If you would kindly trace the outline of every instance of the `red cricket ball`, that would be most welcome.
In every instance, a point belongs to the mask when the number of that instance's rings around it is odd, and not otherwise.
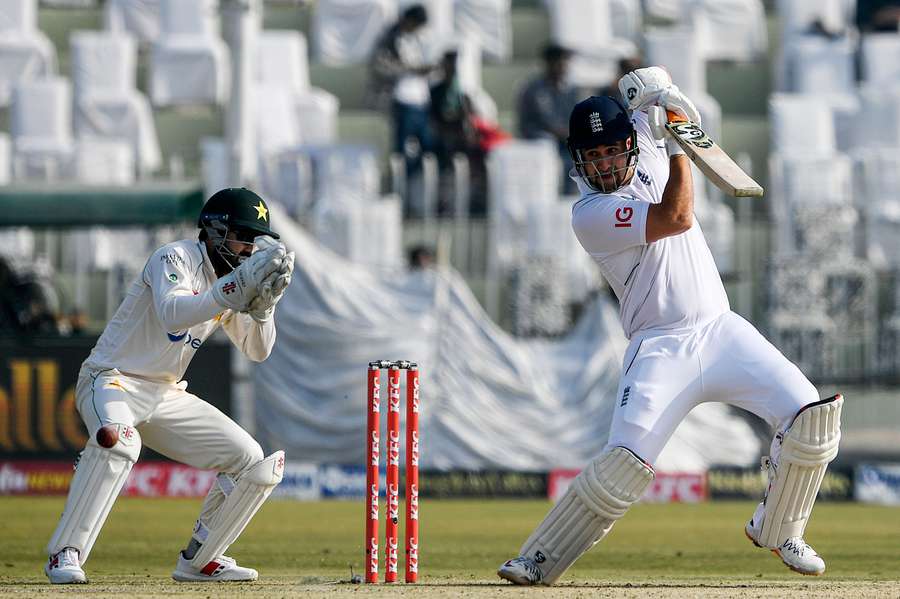
[[[96,442],[102,447],[107,448],[111,448],[117,443],[119,438],[118,429],[115,425],[105,425],[98,430],[96,434]]]

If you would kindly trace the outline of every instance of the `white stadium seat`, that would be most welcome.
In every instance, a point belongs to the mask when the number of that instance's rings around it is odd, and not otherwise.
[[[706,61],[702,54],[692,31],[685,27],[670,27],[666,28],[654,27],[648,29],[645,33],[645,60],[647,64],[664,66],[671,76],[675,84],[685,93],[692,98],[694,93],[707,91],[706,67]]]
[[[316,144],[336,142],[339,104],[337,97],[324,90],[310,86],[306,39],[298,31],[264,30],[259,34],[256,58],[255,80],[260,84],[281,94],[285,94],[294,114],[292,118],[296,125],[297,143]],[[275,119],[273,115],[267,113],[259,102],[256,109],[261,112],[259,120]]]
[[[83,136],[76,141],[73,156],[71,176],[80,183],[95,185],[109,185],[126,186],[134,183],[136,168],[133,148],[131,144],[122,140]]]
[[[9,136],[5,133],[0,133],[0,186],[9,184],[11,180],[12,165],[11,152],[11,144]]]
[[[830,254],[852,257],[857,213],[854,207],[854,199],[852,171],[853,161],[845,154],[835,154],[811,158],[800,155],[773,154],[770,158],[768,197],[774,225],[773,240],[773,251],[777,256],[793,255],[811,251],[820,258]]]
[[[692,99],[700,112],[706,133],[718,140],[721,132],[721,108],[717,100],[706,92],[706,62],[691,30],[685,27],[672,28],[651,28],[645,35],[645,56],[647,64],[664,66],[671,76],[674,83]]]
[[[57,74],[57,60],[56,51],[49,39],[37,28],[37,0],[0,0],[0,107],[9,105],[12,88],[17,82],[51,76]]]
[[[872,33],[863,35],[861,43],[861,55],[862,77],[863,81],[868,84],[883,86],[893,86],[900,85],[900,33]]]
[[[772,310],[769,316],[769,334],[771,341],[809,376],[820,376],[830,372],[834,362],[834,345],[832,341],[837,330],[834,323],[827,313],[825,273],[818,269],[812,269],[800,263],[794,257],[774,258],[771,269],[770,287]]]
[[[473,36],[479,43],[486,58],[497,62],[505,62],[511,57],[512,38],[511,27],[511,0],[455,0],[454,28],[457,35],[464,38]]]
[[[636,44],[640,42],[643,28],[643,13],[641,4],[641,0],[610,0],[612,30],[614,31],[616,36],[630,40]]]
[[[550,19],[551,36],[554,41],[574,52],[570,62],[569,79],[574,85],[586,87],[598,87],[612,82],[618,71],[618,60],[623,57],[636,56],[638,47],[631,41],[625,38],[617,37],[612,28],[612,19],[611,0],[545,0]]]
[[[362,204],[330,203],[318,203],[313,211],[312,229],[315,236],[324,246],[354,263],[377,269],[399,270],[403,267],[402,222],[402,204],[398,196],[392,195],[381,197],[375,195],[370,197]],[[377,230],[377,243],[372,243],[372,232]]]
[[[487,263],[489,285],[487,302],[489,311],[496,314],[499,284],[505,271],[518,265],[528,253],[528,225],[530,215],[542,206],[555,205],[559,200],[558,189],[561,165],[556,145],[548,140],[533,141],[510,141],[494,149],[489,155],[487,164],[488,174],[488,203],[489,245]]]
[[[778,54],[775,59],[775,89],[779,91],[797,91],[797,87],[792,78],[793,59],[790,52],[790,47],[796,38],[815,33],[821,37],[820,29],[832,34],[848,36],[852,38],[857,35],[853,15],[855,8],[855,0],[777,0],[776,10],[781,29],[781,42]]]
[[[260,83],[271,85],[278,85],[293,92],[298,94],[307,92],[310,88],[308,50],[306,38],[302,33],[292,30],[262,30],[258,37],[255,70],[255,80]]]
[[[848,36],[837,38],[832,40],[819,35],[798,35],[787,41],[784,46],[784,55],[786,74],[786,90],[802,93],[818,94],[829,93],[845,93],[855,87],[855,59],[856,45],[854,39]]]
[[[773,199],[772,208],[790,203],[838,204],[854,205],[852,168],[852,160],[846,154],[833,154],[826,156],[811,157],[807,156],[781,153],[770,156],[770,194]]]
[[[20,84],[14,88],[11,110],[11,130],[14,144],[13,175],[16,180],[52,180],[64,177],[68,170],[73,148],[72,121],[72,92],[70,82],[61,78],[49,78]]]
[[[753,60],[763,57],[767,50],[767,31],[764,7],[760,0],[645,0],[645,6],[648,16],[671,22],[692,32],[694,44],[699,55],[708,60],[731,60],[742,61]]]
[[[160,13],[160,36],[153,45],[151,59],[150,94],[154,106],[209,104],[224,104],[230,80],[229,53],[219,34],[218,0],[161,0]]]
[[[104,9],[104,19],[105,29],[112,32],[127,32],[133,35],[142,42],[151,43],[156,41],[160,33],[160,0],[105,0]]]
[[[25,35],[33,33],[37,30],[37,0],[0,0],[0,30],[5,34],[16,34]]]
[[[864,236],[865,256],[879,269],[900,269],[900,153],[896,147],[890,148],[862,148],[854,154],[858,179],[856,186],[856,204],[864,216]]]
[[[831,108],[822,97],[811,94],[771,94],[769,101],[769,108],[772,151],[790,155],[802,154],[807,155],[830,155],[835,151],[836,143],[834,123]]]
[[[875,85],[863,87],[859,92],[860,108],[854,123],[853,134],[854,132],[853,146],[857,148],[879,147],[900,148],[900,85],[888,86]]]
[[[496,103],[483,87],[482,78],[482,48],[478,38],[471,36],[465,36],[460,38],[456,45],[457,53],[457,68],[461,88],[469,97],[477,114],[491,122],[496,122],[498,118],[498,109]]]
[[[781,27],[781,37],[783,41],[794,36],[808,34],[814,23],[818,21],[826,30],[837,33],[847,30],[852,23],[852,10],[855,6],[855,1],[841,0],[777,0],[776,9]]]
[[[396,0],[320,0],[314,4],[312,22],[312,36],[314,55],[318,62],[331,66],[366,63],[377,40],[387,27],[396,21],[398,15]]]
[[[71,34],[73,80],[75,92],[74,128],[77,136],[127,141],[141,173],[150,173],[161,166],[161,153],[150,106],[145,96],[136,89],[137,44],[133,37],[124,33],[82,31]]]
[[[267,156],[293,147],[299,144],[301,140],[301,134],[293,95],[289,90],[270,84],[259,84],[254,86],[252,91],[254,95],[254,118],[257,144],[261,156]]]
[[[723,60],[746,61],[755,60],[765,56],[768,49],[768,37],[764,6],[761,0],[693,0],[689,7],[692,28],[697,36],[702,55],[709,60]]]

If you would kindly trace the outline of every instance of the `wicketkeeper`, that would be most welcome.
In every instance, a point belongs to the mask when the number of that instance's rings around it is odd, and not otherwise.
[[[194,354],[219,326],[249,359],[260,362],[269,356],[276,337],[274,309],[291,280],[294,258],[271,229],[268,206],[258,195],[243,187],[219,190],[206,203],[199,216],[200,237],[168,243],[152,254],[80,370],[76,388],[76,405],[90,436],[79,458],[61,519],[47,547],[50,558],[44,570],[52,583],[86,583],[83,567],[107,517],[144,445],[176,461],[219,473],[204,502],[188,545],[179,555],[173,579],[184,582],[256,580],[258,571],[240,566],[224,554],[282,478],[285,457],[282,450],[265,457],[259,444],[242,428],[216,408],[187,391],[187,381],[181,380]]]
[[[619,300],[621,321],[630,344],[626,351],[607,447],[579,476],[519,550],[519,556],[501,565],[498,575],[520,585],[553,584],[581,555],[606,536],[654,478],[653,463],[687,412],[702,402],[721,401],[747,410],[766,420],[776,430],[767,462],[769,483],[765,498],[744,528],[753,544],[773,550],[788,567],[803,574],[822,574],[826,564],[802,537],[827,466],[837,455],[840,436],[841,395],[822,400],[808,379],[748,322],[730,310],[728,299],[707,243],[693,213],[693,189],[689,159],[664,128],[666,110],[699,124],[701,118],[692,102],[675,86],[663,68],[651,67],[630,72],[618,82],[629,109],[612,97],[591,97],[574,106],[570,118],[568,144],[575,166],[570,173],[580,188],[581,198],[573,207],[572,226],[582,246],[594,258]]]

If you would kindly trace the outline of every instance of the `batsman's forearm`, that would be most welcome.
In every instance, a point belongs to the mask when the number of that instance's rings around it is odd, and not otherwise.
[[[693,187],[690,162],[686,155],[680,154],[671,157],[669,177],[661,199],[660,207],[666,214],[671,223],[679,223],[685,231],[693,225]]]

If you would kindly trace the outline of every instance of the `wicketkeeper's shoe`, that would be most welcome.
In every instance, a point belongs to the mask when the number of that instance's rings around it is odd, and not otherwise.
[[[234,559],[226,556],[217,557],[201,569],[194,567],[191,561],[185,558],[180,552],[177,565],[172,577],[175,581],[184,582],[215,582],[238,581],[255,581],[258,577],[258,573],[255,569],[239,566]]]
[[[79,562],[79,552],[75,549],[70,547],[66,547],[50,558],[44,568],[44,570],[51,583],[56,584],[79,584],[87,582],[86,576]]]
[[[498,576],[511,582],[518,585],[537,585],[542,584],[542,573],[534,561],[526,557],[519,557],[506,561],[497,571]]]
[[[827,567],[824,561],[811,546],[800,537],[790,537],[779,547],[770,549],[775,555],[779,556],[785,565],[795,572],[806,575],[822,575]],[[749,540],[758,547],[764,547],[758,541],[760,531],[755,525],[752,518],[745,527],[745,533]]]

